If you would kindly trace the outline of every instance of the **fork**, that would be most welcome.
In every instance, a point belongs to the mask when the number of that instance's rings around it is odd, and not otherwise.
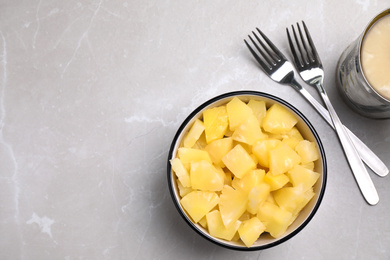
[[[304,22],[302,21],[305,33],[304,35],[298,23],[297,24],[298,32],[299,30],[300,42],[293,26],[292,26],[295,42],[295,46],[287,28],[287,35],[291,51],[293,55],[296,67],[301,77],[307,84],[316,88],[327,108],[340,141],[344,149],[345,154],[359,186],[368,203],[374,205],[378,203],[379,198],[371,179],[368,174],[351,139],[348,135],[330,101],[326,91],[323,86],[324,74],[323,66],[308,30]]]
[[[250,35],[248,35],[250,40],[257,50],[257,54],[245,39],[244,42],[264,72],[275,81],[282,84],[290,85],[302,94],[324,118],[330,125],[334,127],[328,111],[317,102],[295,79],[294,74],[293,66],[277,48],[258,28],[256,28],[258,32],[264,40],[264,42],[254,31],[253,34],[259,44],[257,44]],[[359,166],[359,171],[360,175],[364,176],[361,182],[362,178],[359,178],[359,186],[367,202],[372,205],[378,204],[379,199],[376,190],[365,168],[361,167],[362,163],[358,157],[355,164]],[[351,139],[358,143],[360,142],[370,152],[362,153],[361,155],[370,167],[375,166],[371,161],[372,158],[377,158],[375,154],[371,151],[356,137],[356,138]],[[367,154],[372,154],[372,156],[367,156]],[[353,146],[352,150],[356,152]],[[378,157],[377,161],[381,162]],[[348,132],[353,136],[352,132]],[[361,172],[360,169],[364,169]]]

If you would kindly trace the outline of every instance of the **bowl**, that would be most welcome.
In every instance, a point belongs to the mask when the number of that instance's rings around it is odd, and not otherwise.
[[[276,246],[286,241],[294,236],[302,230],[310,221],[316,213],[321,203],[325,191],[327,176],[327,170],[325,152],[319,136],[313,126],[303,114],[295,107],[281,98],[265,93],[253,91],[236,91],[234,92],[226,93],[211,99],[201,105],[192,112],[182,123],[173,139],[168,156],[167,173],[169,190],[174,204],[177,210],[186,223],[198,234],[209,241],[223,247],[235,250],[247,251],[260,250]],[[211,236],[201,225],[193,222],[180,203],[180,196],[175,174],[173,172],[169,161],[176,157],[177,152],[183,138],[196,119],[202,118],[202,112],[209,108],[222,105],[227,103],[236,96],[244,101],[249,101],[249,99],[253,99],[266,102],[267,108],[276,103],[280,104],[295,115],[298,120],[297,127],[305,139],[316,143],[320,159],[316,160],[314,170],[321,174],[313,188],[315,195],[303,209],[295,220],[281,237],[275,238],[271,237],[268,233],[262,234],[251,247],[246,247],[242,241],[228,241]]]

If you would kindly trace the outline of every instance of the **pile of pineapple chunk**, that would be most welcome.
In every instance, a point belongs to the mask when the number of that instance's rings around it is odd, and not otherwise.
[[[251,99],[246,103],[236,96],[226,104],[207,109],[203,113],[201,119],[197,119],[185,135],[178,149],[176,157],[170,160],[171,167],[177,178],[177,185],[181,198],[180,203],[194,223],[198,223],[208,231],[211,236],[230,241],[241,241],[249,248],[264,233],[268,233],[275,238],[282,236],[294,221],[300,212],[314,196],[313,186],[321,175],[314,170],[314,162],[320,158],[315,143],[304,139],[296,126],[298,120],[289,110],[276,103],[267,108],[265,101]]]

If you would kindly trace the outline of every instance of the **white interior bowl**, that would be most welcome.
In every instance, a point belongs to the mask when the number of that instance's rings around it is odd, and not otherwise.
[[[322,143],[317,133],[314,128],[304,115],[293,106],[287,102],[277,97],[265,93],[253,91],[237,91],[224,94],[216,97],[206,102],[193,111],[184,121],[178,130],[173,140],[168,157],[168,167],[167,171],[168,177],[168,184],[173,201],[178,211],[187,224],[191,226],[193,230],[211,242],[230,249],[247,251],[250,250],[259,250],[269,248],[277,245],[291,238],[303,229],[313,217],[318,209],[324,195],[326,185],[327,175],[326,158]],[[288,228],[284,235],[278,238],[271,237],[268,233],[262,234],[256,242],[252,246],[248,248],[240,241],[228,241],[211,236],[208,231],[198,224],[192,222],[190,218],[180,204],[180,197],[175,175],[172,171],[169,160],[175,158],[180,144],[183,138],[197,118],[202,118],[203,111],[209,108],[219,106],[228,103],[234,97],[238,97],[244,101],[249,101],[249,98],[266,102],[267,108],[275,103],[282,105],[294,114],[298,120],[297,127],[305,139],[316,143],[320,157],[315,163],[315,171],[321,174],[314,187],[315,196],[310,201],[301,212],[297,218]]]

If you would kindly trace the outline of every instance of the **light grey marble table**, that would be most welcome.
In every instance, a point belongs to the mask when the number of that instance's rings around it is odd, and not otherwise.
[[[0,7],[0,259],[299,259],[390,259],[390,177],[382,178],[370,173],[381,199],[377,206],[368,206],[360,193],[335,133],[302,97],[290,87],[277,85],[261,72],[242,41],[255,27],[259,27],[291,58],[284,28],[305,19],[326,69],[325,87],[342,121],[390,166],[390,121],[363,118],[350,110],[340,97],[335,85],[335,67],[341,53],[362,31],[371,18],[389,6],[387,1],[362,0],[326,1],[150,1],[128,0],[114,1],[2,0]],[[181,219],[172,202],[167,186],[166,167],[168,150],[177,128],[193,109],[214,96],[234,90],[257,90],[281,97],[294,105],[303,112],[316,128],[325,146],[329,169],[326,193],[317,214],[304,230],[284,244],[263,251],[239,252],[222,248],[207,241],[198,235]],[[320,100],[314,89],[309,89],[311,93]]]

